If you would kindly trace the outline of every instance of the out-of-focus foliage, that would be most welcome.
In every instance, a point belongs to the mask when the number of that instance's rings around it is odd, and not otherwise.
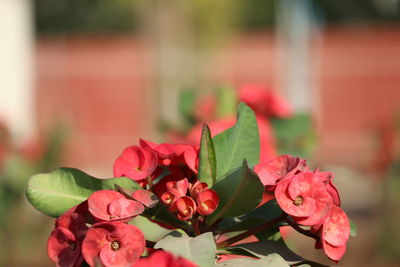
[[[58,127],[48,133],[45,138],[33,139],[26,143],[21,145],[14,145],[8,132],[6,127],[2,127],[0,135],[0,238],[0,242],[8,245],[2,246],[0,253],[0,266],[22,266],[21,264],[26,263],[32,258],[35,253],[42,251],[35,244],[46,241],[44,239],[48,231],[50,221],[46,218],[36,218],[37,213],[31,207],[27,205],[25,194],[25,190],[27,179],[35,173],[48,171],[54,168],[60,164],[62,147],[65,139],[64,127]],[[26,253],[31,250],[32,254]]]
[[[49,0],[35,0],[35,6],[36,14],[35,19],[37,31],[44,34],[82,33],[101,33],[124,32],[131,31],[136,26],[133,1],[129,0],[115,0],[111,1],[105,0],[81,0],[77,1],[71,0],[59,0],[55,1]]]
[[[115,0],[111,1],[103,0],[35,0],[35,6],[36,12],[35,16],[37,31],[42,34],[79,33],[95,33],[128,32],[137,28],[140,19],[138,13],[137,0]],[[213,40],[231,30],[231,26],[235,25],[240,29],[249,30],[267,28],[273,26],[276,20],[276,8],[280,0],[268,0],[208,1],[171,1],[171,5],[180,6],[187,11],[187,15],[191,17],[192,22],[198,36],[203,37],[203,31],[207,32],[208,40]],[[323,21],[337,23],[357,21],[364,22],[400,21],[400,8],[396,1],[384,0],[349,0],[345,1],[329,0],[311,0],[318,17]],[[153,3],[144,5],[151,10],[157,0],[153,1],[147,0]],[[198,42],[204,42],[204,38],[199,38]]]

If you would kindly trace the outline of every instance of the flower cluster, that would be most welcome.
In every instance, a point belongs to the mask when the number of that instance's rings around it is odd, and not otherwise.
[[[254,168],[267,191],[273,191],[277,202],[283,211],[290,215],[291,219],[287,219],[288,223],[297,228],[297,224],[310,227],[310,232],[316,234],[316,248],[323,248],[327,256],[332,260],[337,261],[342,257],[346,250],[346,243],[349,238],[350,232],[350,225],[348,217],[340,207],[340,198],[337,189],[332,183],[333,175],[331,172],[312,171],[307,165],[305,160],[287,155],[283,155],[264,163],[259,164]]]
[[[163,203],[168,206],[169,210],[173,213],[176,213],[178,218],[181,220],[191,220],[197,213],[203,216],[207,216],[214,212],[219,203],[219,198],[216,192],[208,187],[206,183],[197,181],[195,184],[190,184],[186,178],[176,182],[174,181],[169,181],[163,184],[165,188],[165,192],[160,197]]]
[[[137,261],[144,251],[145,247],[145,241],[144,236],[140,229],[133,225],[127,224],[128,221],[143,212],[146,206],[150,206],[154,204],[149,202],[148,191],[142,190],[135,191],[129,199],[122,194],[118,192],[110,190],[100,190],[93,193],[88,200],[69,210],[57,219],[55,223],[55,228],[52,232],[48,240],[48,253],[50,258],[59,266],[81,266],[84,259],[90,266],[95,266],[98,262],[105,266],[125,266],[133,263]]]
[[[173,179],[178,180],[185,178],[192,180],[195,179],[195,175],[197,174],[198,162],[198,155],[199,147],[194,145],[180,144],[172,144],[168,143],[156,144],[150,141],[140,140],[140,146],[131,146],[125,149],[117,159],[114,164],[114,176],[119,177],[124,176],[132,179],[144,186],[152,183],[153,180],[159,176],[162,171],[167,171]]]
[[[125,149],[115,162],[114,167],[114,175],[127,177],[141,185],[144,189],[134,191],[129,194],[125,191],[120,192],[112,190],[100,190],[93,192],[87,200],[69,210],[56,220],[55,227],[48,240],[48,256],[59,266],[81,266],[84,260],[89,266],[95,266],[99,264],[106,266],[130,266],[136,262],[136,266],[147,266],[156,259],[161,257],[166,261],[164,266],[196,266],[190,262],[181,258],[176,259],[170,254],[163,254],[157,253],[148,259],[138,261],[145,250],[146,244],[144,236],[140,229],[127,223],[135,217],[143,213],[145,209],[154,207],[160,201],[167,207],[170,212],[175,213],[178,219],[188,221],[195,217],[198,220],[204,220],[204,216],[208,216],[217,208],[219,201],[217,193],[209,188],[206,183],[197,181],[196,177],[198,160],[198,147],[189,145],[171,144],[166,143],[157,145],[149,141],[140,140],[140,146],[131,146]]]
[[[257,112],[265,116],[272,116],[274,105],[267,109],[258,106],[257,99],[274,99],[256,94],[248,99],[255,109],[256,114],[244,104],[239,105],[238,121],[236,125],[213,139],[209,127],[203,126],[200,145],[162,143],[158,144],[141,139],[139,144],[125,149],[114,162],[114,176],[111,180],[94,178],[78,170],[65,168],[32,177],[28,186],[27,195],[33,205],[49,215],[58,216],[60,211],[67,211],[57,218],[52,232],[48,240],[48,256],[60,267],[77,267],[86,264],[90,266],[130,266],[193,267],[197,264],[211,266],[217,261],[227,261],[227,266],[237,266],[237,262],[229,258],[245,257],[239,260],[251,266],[271,261],[271,266],[283,262],[276,255],[267,260],[250,247],[243,255],[243,249],[234,247],[244,242],[265,244],[263,240],[279,234],[279,226],[289,225],[299,232],[316,240],[316,248],[322,248],[329,259],[338,262],[344,254],[350,234],[350,223],[346,214],[341,208],[339,193],[333,183],[333,173],[311,169],[303,159],[286,155],[259,161],[258,153],[264,147],[257,147],[259,137],[254,133],[261,124]],[[57,202],[61,207],[53,207],[46,198],[57,201],[57,197],[46,195],[53,190],[58,190],[64,198]],[[188,247],[208,251],[203,253],[185,253]],[[274,196],[268,203],[262,200],[263,194]],[[141,229],[136,226],[143,223],[154,224]],[[171,231],[178,230],[165,236],[165,229],[161,229],[158,225]],[[65,204],[63,200],[67,197],[75,206]],[[64,185],[71,195],[63,194]],[[51,187],[38,192],[40,186]],[[149,220],[138,219],[132,222],[138,215]],[[87,199],[78,204],[77,199]],[[175,255],[185,255],[186,259]]]

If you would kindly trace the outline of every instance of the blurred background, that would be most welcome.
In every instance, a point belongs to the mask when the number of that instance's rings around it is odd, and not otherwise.
[[[335,183],[339,188],[344,209],[358,226],[358,237],[350,239],[347,253],[341,262],[342,266],[400,266],[400,230],[397,226],[400,212],[400,0],[237,0],[148,1],[128,0],[57,0],[0,0],[0,243],[0,266],[53,266],[46,254],[46,243],[53,221],[30,207],[25,199],[24,190],[29,176],[61,166],[75,167],[97,177],[111,177],[113,162],[126,146],[137,144],[139,137],[157,141],[196,142],[196,128],[203,122],[211,123],[216,131],[230,125],[237,103],[255,97],[261,91],[269,95],[264,105],[277,107],[261,114],[265,144],[265,159],[284,152],[305,157],[311,165],[335,172]],[[314,249],[312,240],[290,233],[288,244],[302,256],[329,264],[321,251]]]

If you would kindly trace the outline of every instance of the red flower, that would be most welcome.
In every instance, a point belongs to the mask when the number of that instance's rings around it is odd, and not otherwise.
[[[121,155],[117,158],[114,164],[114,177],[120,177],[122,176],[130,178],[136,181],[140,181],[145,179],[151,176],[155,170],[157,166],[157,156],[152,150],[144,148],[137,146],[130,146],[123,151]]]
[[[174,255],[168,252],[161,250],[157,251],[150,255],[152,256],[146,258],[142,258],[136,263],[131,267],[197,267],[197,265],[190,261],[184,258],[180,257],[174,257]]]
[[[113,266],[129,266],[138,261],[139,258],[145,250],[145,239],[143,233],[135,226],[118,222],[102,222],[94,225],[89,229],[82,244],[82,253],[85,260],[91,267],[95,266],[98,261],[106,267]]]
[[[132,217],[142,213],[144,210],[144,205],[134,200],[126,199],[124,195],[115,191],[109,190],[100,190],[95,192],[89,197],[88,201],[89,211],[96,219],[104,221],[121,220],[128,219]]]
[[[292,216],[297,223],[311,226],[317,224],[321,224],[322,220],[327,216],[332,206],[332,198],[326,190],[324,183],[319,180],[312,172],[302,172],[281,182],[276,186],[275,195],[277,201],[280,207],[288,214]]]
[[[328,217],[326,219],[322,227],[322,246],[327,256],[332,260],[337,261],[341,259],[346,250],[346,244],[349,238],[350,234],[350,224],[347,216],[345,212],[340,208],[336,206],[333,206]]]
[[[218,206],[219,202],[219,198],[217,194],[214,190],[208,189],[204,189],[198,193],[197,196],[196,203],[197,201],[197,212],[203,216],[207,216],[214,212]]]
[[[83,260],[81,252],[81,243],[83,239],[87,229],[84,218],[83,216],[77,213],[68,213],[63,215],[56,220],[55,227],[56,227],[51,233],[47,243],[48,255],[51,260],[55,262],[58,267],[76,267],[81,266]]]
[[[204,189],[208,188],[208,187],[207,183],[198,181],[190,188],[190,196],[194,199],[198,198],[197,197],[197,194]]]
[[[317,170],[314,172],[317,176],[318,174],[319,179],[326,185],[326,189],[331,196],[334,204],[340,207],[341,203],[340,197],[337,189],[332,182],[334,175],[332,172],[319,172],[319,170]]]
[[[152,150],[157,153],[159,165],[169,167],[170,171],[175,171],[179,170],[182,172],[182,167],[188,167],[192,172],[197,173],[198,163],[198,152],[199,148],[196,146],[185,144],[172,144],[168,143],[156,144],[152,142],[141,139],[140,142],[141,146]],[[187,176],[183,170],[183,177]]]
[[[266,189],[272,191],[275,189],[276,185],[286,177],[289,177],[297,173],[306,169],[306,161],[303,159],[297,157],[293,157],[289,155],[281,155],[269,161],[257,164],[254,169],[264,186],[266,186]]]
[[[178,212],[177,217],[181,220],[186,221],[191,219],[196,212],[196,204],[194,200],[190,197],[186,196],[185,196],[178,198],[176,201],[176,207]]]
[[[258,85],[248,85],[243,87],[239,91],[239,99],[244,102],[252,108],[257,114],[268,117],[278,117],[285,118],[291,116],[292,112],[291,108],[288,102],[279,96],[274,92],[265,87]]]
[[[176,200],[177,200],[181,197],[186,196],[187,190],[189,186],[188,180],[186,178],[179,181],[168,181],[165,185],[166,192],[163,193],[160,198],[161,198],[162,202],[169,207],[172,212],[176,211],[177,209],[176,204]]]

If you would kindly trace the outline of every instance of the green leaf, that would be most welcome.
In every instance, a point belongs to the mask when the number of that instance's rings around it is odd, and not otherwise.
[[[220,199],[218,207],[207,219],[207,224],[211,225],[221,218],[238,216],[246,213],[254,209],[261,201],[264,187],[257,175],[249,168],[246,161],[243,161],[243,166],[234,170],[223,177],[211,188],[216,191]]]
[[[264,266],[279,267],[289,267],[289,266],[286,262],[280,255],[276,253],[273,253],[261,259],[244,258],[228,260],[217,264],[214,266],[219,267],[239,267],[237,266],[244,267],[260,267]]]
[[[203,126],[201,140],[200,144],[199,163],[199,168],[198,177],[201,182],[206,182],[210,188],[213,186],[216,180],[216,168],[217,170],[216,161],[216,157],[209,127],[205,123]]]
[[[137,216],[132,220],[128,223],[134,225],[140,229],[143,233],[145,237],[146,240],[154,241],[154,242],[158,241],[164,237],[166,235],[172,231],[162,227],[155,223],[150,221],[144,217],[142,216]]]
[[[159,202],[155,207],[148,209],[146,209],[142,215],[143,216],[151,220],[153,220],[163,224],[178,228],[178,227],[188,231],[189,225],[184,221],[180,220],[169,211],[168,210],[164,205]]]
[[[95,191],[108,189],[113,191],[115,185],[131,189],[142,189],[139,185],[131,179],[122,177],[121,178],[101,179],[95,178],[77,169],[69,168],[60,168],[48,173],[43,173],[32,176],[29,180],[26,192],[27,198],[34,207],[40,211],[52,217],[58,217],[70,208],[84,201]]]
[[[277,203],[275,199],[273,199],[244,215],[236,217],[223,219],[218,225],[218,229],[225,231],[242,231],[250,229],[258,226],[281,215],[282,214],[282,210]]]
[[[259,162],[260,146],[258,127],[254,113],[245,103],[240,103],[238,110],[237,122],[234,126],[224,131],[213,138],[214,146],[217,162],[217,181],[230,170],[240,167],[245,158],[251,167]]]
[[[357,236],[357,232],[358,232],[356,224],[351,220],[350,221],[350,236],[355,237]]]
[[[215,258],[216,246],[212,232],[208,232],[195,237],[190,237],[178,232],[174,232],[169,235],[155,244],[154,249],[163,249],[169,251],[178,256],[181,256],[195,263],[199,266],[205,267],[214,266],[215,262]]]
[[[327,266],[312,261],[306,260],[296,254],[288,248],[282,239],[277,241],[267,240],[252,243],[240,244],[231,248],[236,249],[242,249],[252,254],[256,257],[263,259],[267,257],[272,254],[277,253],[290,265],[294,265],[309,264],[316,267],[325,267]]]

